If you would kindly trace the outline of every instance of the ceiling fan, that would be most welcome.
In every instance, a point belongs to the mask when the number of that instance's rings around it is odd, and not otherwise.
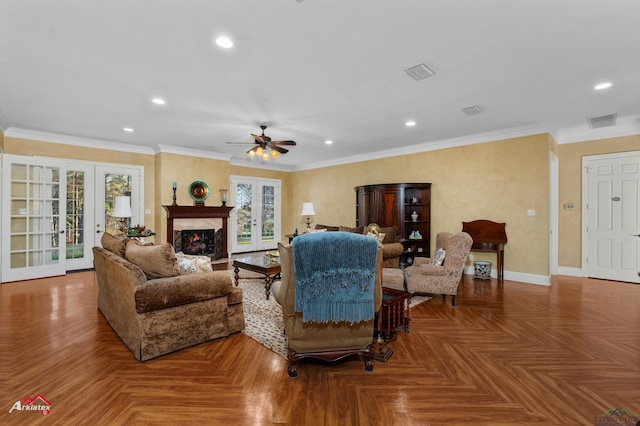
[[[296,146],[296,142],[292,140],[273,141],[270,137],[266,136],[264,132],[268,126],[265,125],[261,125],[262,133],[261,135],[251,134],[255,141],[253,142],[225,142],[228,144],[254,144],[257,145],[247,151],[247,155],[251,157],[259,156],[264,160],[269,160],[269,158],[275,159],[281,154],[286,154],[289,150],[281,146]]]

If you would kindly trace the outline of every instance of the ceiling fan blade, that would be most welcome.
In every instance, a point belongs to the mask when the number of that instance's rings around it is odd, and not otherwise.
[[[274,144],[272,142],[271,147],[272,149],[282,154],[286,154],[289,150],[276,145],[272,145]]]
[[[289,146],[296,146],[296,142],[292,140],[285,140],[283,141],[271,141],[271,144]]]
[[[261,143],[263,144],[267,143],[261,135],[251,134],[251,136],[255,139],[257,143]]]

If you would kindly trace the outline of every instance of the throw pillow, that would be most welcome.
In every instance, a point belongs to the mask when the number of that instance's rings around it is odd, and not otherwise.
[[[101,243],[102,247],[111,252],[124,258],[125,256],[126,246],[129,241],[129,238],[120,238],[106,232],[104,232],[101,238]]]
[[[158,245],[140,245],[137,241],[133,241],[127,244],[125,258],[141,268],[148,279],[178,276],[180,273],[176,256],[173,248],[169,243],[165,243]]]
[[[432,259],[432,265],[437,266],[442,265],[443,261],[444,263],[445,255],[446,253],[444,249],[440,248],[438,249],[437,249]]]
[[[176,253],[177,260],[179,269],[181,275],[193,273],[208,272],[213,270],[211,261],[211,257],[206,256],[186,255],[181,252]]]
[[[385,239],[385,234],[383,233],[377,233],[379,234],[371,233],[371,232],[366,235],[377,239],[380,244],[382,244],[384,239]]]

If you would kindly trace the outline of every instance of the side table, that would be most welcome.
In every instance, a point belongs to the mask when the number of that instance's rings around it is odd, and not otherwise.
[[[394,351],[388,344],[397,338],[397,330],[404,326],[405,333],[409,331],[410,314],[409,307],[411,296],[410,292],[383,287],[383,298],[381,307],[375,318],[374,345],[376,348],[374,352],[374,359],[386,362]]]

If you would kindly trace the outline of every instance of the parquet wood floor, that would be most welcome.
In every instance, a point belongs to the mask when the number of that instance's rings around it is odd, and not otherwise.
[[[551,287],[506,281],[503,286],[466,277],[459,294],[459,306],[453,307],[438,297],[413,309],[410,333],[402,333],[392,345],[396,352],[387,363],[374,361],[374,372],[365,373],[358,358],[331,365],[302,362],[298,379],[287,378],[287,361],[240,333],[142,363],[135,360],[97,310],[94,274],[90,270],[61,277],[0,285],[0,424],[84,425],[193,424],[257,425],[276,424],[299,425],[439,425],[443,424],[482,425],[594,425],[597,417],[612,407],[640,416],[640,285],[566,277],[555,277]],[[21,411],[8,412],[16,402],[40,394],[51,403],[50,415]]]

